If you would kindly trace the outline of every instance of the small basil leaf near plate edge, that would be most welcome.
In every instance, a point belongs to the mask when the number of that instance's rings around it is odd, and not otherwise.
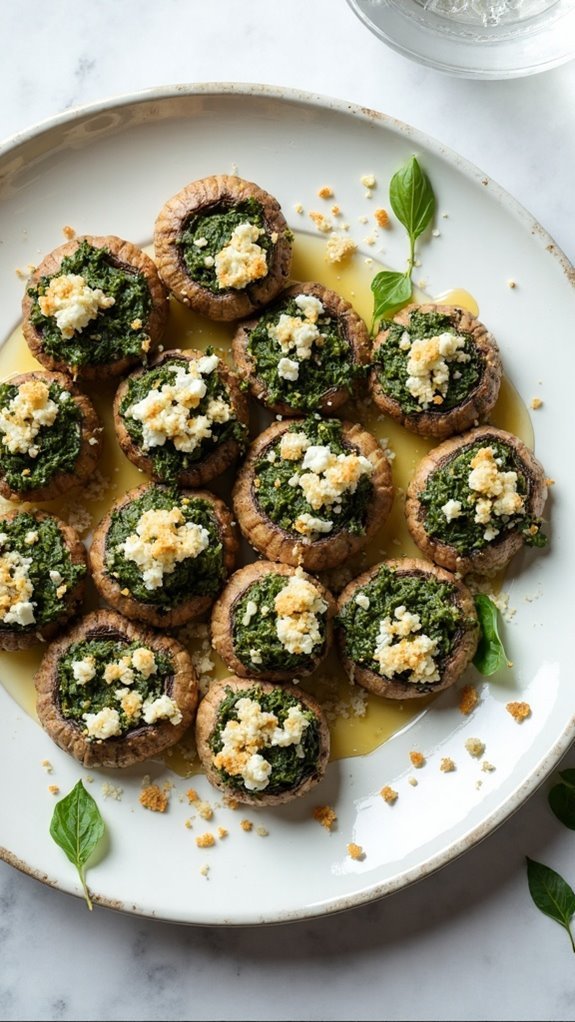
[[[570,923],[575,911],[575,893],[560,874],[543,864],[526,857],[528,885],[533,902],[540,911],[564,927],[569,935],[573,952],[575,953],[575,944],[570,927]]]
[[[50,826],[50,834],[55,842],[64,852],[71,863],[76,866],[88,908],[92,910],[93,906],[85,880],[85,866],[90,856],[95,850],[105,832],[105,826],[96,802],[79,780],[72,790],[55,805]]]
[[[571,784],[559,783],[554,786],[549,792],[548,797],[548,803],[552,811],[559,821],[571,830],[575,830],[575,789]]]
[[[398,219],[406,229],[413,243],[423,232],[432,220],[435,210],[435,197],[429,179],[420,166],[414,155],[392,177],[389,190],[390,201],[393,211]]]
[[[503,667],[508,665],[508,659],[498,632],[497,618],[498,614],[497,608],[491,599],[483,594],[476,594],[474,600],[480,627],[480,637],[476,653],[473,659],[473,664],[480,673],[485,676],[491,676]]]

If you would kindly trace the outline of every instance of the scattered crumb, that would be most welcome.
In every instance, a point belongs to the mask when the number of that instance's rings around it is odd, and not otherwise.
[[[112,487],[112,481],[109,477],[105,476],[97,469],[93,474],[88,484],[83,487],[83,498],[89,501],[100,501],[104,496]]]
[[[516,280],[510,279],[507,282],[507,286],[511,289],[515,289],[517,286]]]
[[[199,816],[203,819],[207,821],[211,820],[213,818],[214,812],[212,807],[210,803],[206,801],[197,801],[196,808]]]
[[[482,779],[481,781],[480,779],[475,782],[475,787],[478,791],[482,786]]]
[[[472,757],[478,758],[482,756],[485,750],[485,744],[480,739],[471,737],[465,741],[465,748]]]
[[[302,204],[298,202],[294,204],[294,211],[300,215],[304,213],[304,208]]]
[[[200,869],[200,874],[205,877],[208,878],[209,873],[210,869],[210,865],[204,864]]]
[[[456,765],[454,761],[449,757],[443,757],[440,763],[440,770],[445,773],[452,772],[456,771]]]
[[[107,782],[102,783],[102,791],[104,798],[112,798],[120,802],[123,794],[123,788],[114,785]]]
[[[333,189],[327,185],[323,185],[317,192],[318,197],[325,199],[333,198],[334,194]]]
[[[205,832],[205,833],[195,838],[195,842],[198,848],[207,848],[215,846],[215,839],[213,835],[209,832]]]
[[[253,822],[247,819],[244,819],[240,821],[240,826],[243,831],[248,832],[252,831],[253,827]]]
[[[330,220],[323,214],[317,211],[310,211],[309,217],[317,228],[321,233],[328,233],[332,231],[333,226]]]
[[[189,830],[193,829],[193,827],[192,820],[189,818],[185,820],[184,825]]]
[[[392,805],[397,801],[398,797],[398,792],[389,786],[387,785],[381,789],[380,794],[383,799],[387,804]]]
[[[158,785],[150,784],[142,788],[139,797],[139,801],[143,807],[152,811],[163,813],[167,810],[169,803],[169,794],[161,789]]]
[[[70,504],[67,518],[67,522],[80,536],[90,531],[92,524],[92,516],[82,504]]]
[[[412,776],[408,778],[408,783],[412,786],[414,787],[418,785],[418,780],[413,776]]]
[[[94,779],[93,775],[86,775],[84,779],[87,783],[93,783]]]
[[[545,484],[549,487],[550,487],[556,484],[554,479],[550,477],[546,477],[545,480]]]
[[[465,685],[461,690],[459,702],[459,710],[464,715],[469,715],[478,703],[480,698],[474,685]]]
[[[347,846],[347,851],[350,858],[357,861],[361,861],[365,858],[365,854],[363,850],[362,846],[355,843],[349,843]]]
[[[538,397],[534,397],[531,401],[530,405],[533,410],[536,410],[542,407],[543,403],[542,399]]]
[[[41,764],[41,765],[45,770],[48,774],[54,773],[53,772],[53,767],[52,763],[48,760],[44,759]]]
[[[367,224],[369,222],[369,218],[367,216],[363,215],[363,216],[358,217],[358,222],[363,224]]]
[[[341,215],[341,211],[340,207],[336,204],[335,204],[331,206],[330,211],[332,215],[336,217]]]
[[[76,238],[76,233],[75,229],[68,225],[67,225],[62,228],[63,235],[69,240]]]
[[[435,237],[436,238],[441,236],[441,232],[436,228],[434,228],[431,233],[433,237]]]
[[[492,772],[496,770],[496,768],[493,764],[486,760],[484,760],[481,765],[481,768],[483,772]]]
[[[531,706],[526,702],[520,702],[514,701],[506,704],[506,709],[515,720],[517,723],[521,723],[526,719],[531,716]]]
[[[424,766],[426,762],[425,756],[419,751],[411,751],[409,755],[410,760],[413,766],[418,769]]]
[[[60,790],[59,786],[57,785],[48,785],[48,790],[51,794],[55,795],[59,794]]]
[[[199,800],[198,792],[193,788],[187,789],[186,795],[189,803],[191,804]]]
[[[374,174],[366,174],[361,177],[360,181],[363,186],[368,189],[374,189],[377,183]]]
[[[224,827],[220,826],[219,828],[218,826],[218,837],[221,839],[225,839],[228,835],[228,830]]]
[[[334,809],[328,805],[316,806],[313,811],[313,818],[322,826],[328,830],[332,831],[337,820],[337,815]]]
[[[326,244],[326,260],[331,263],[336,264],[343,262],[357,251],[357,245],[350,238],[339,235],[335,233],[332,233]]]
[[[390,225],[390,218],[388,213],[386,209],[382,208],[377,208],[374,213],[374,217],[378,225],[383,228],[388,228]]]
[[[269,831],[263,826],[257,826],[256,831],[257,835],[261,837],[266,837],[269,835]]]
[[[229,795],[224,798],[224,804],[229,810],[235,811],[238,809],[239,805],[238,801]]]
[[[441,215],[443,219],[447,219],[449,218],[449,214],[447,211],[443,211]]]

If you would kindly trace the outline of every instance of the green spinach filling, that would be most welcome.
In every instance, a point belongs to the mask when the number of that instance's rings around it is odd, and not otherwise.
[[[48,624],[60,616],[66,608],[65,597],[86,574],[85,564],[74,564],[57,522],[53,518],[39,519],[29,512],[21,512],[13,520],[0,522],[0,534],[5,538],[0,545],[0,556],[10,551],[16,551],[23,557],[32,559],[28,569],[28,575],[33,587],[31,598],[34,610],[34,624],[23,626],[15,623],[5,624],[0,621],[0,628],[15,630],[35,630]],[[37,533],[37,539],[32,543],[26,543],[26,535]],[[52,571],[54,578],[49,578]]]
[[[450,333],[465,337],[465,343],[458,353],[470,356],[466,362],[449,361],[449,382],[442,402],[425,409],[407,388],[409,350],[403,350],[400,346],[406,327],[394,321],[382,321],[381,329],[389,329],[387,339],[374,354],[374,362],[379,382],[384,392],[398,403],[405,413],[439,412],[443,413],[452,409],[463,402],[479,382],[483,372],[484,360],[470,335],[456,329],[448,315],[432,312],[423,313],[416,311],[410,314],[410,322],[407,331],[411,341],[435,337],[443,333]]]
[[[152,461],[158,477],[165,483],[175,483],[182,472],[195,465],[209,454],[219,445],[229,440],[235,440],[243,450],[247,439],[247,428],[235,418],[229,392],[216,369],[202,377],[207,391],[196,408],[190,409],[189,423],[201,416],[205,416],[211,401],[219,398],[229,403],[232,413],[227,422],[210,422],[210,436],[205,436],[191,452],[178,450],[168,437],[162,445],[144,447],[144,425],[129,414],[131,407],[146,398],[152,390],[161,390],[163,386],[169,386],[175,383],[177,368],[189,366],[188,360],[171,359],[162,364],[128,380],[127,391],[120,405],[119,411],[131,439]],[[210,356],[211,348],[205,353]]]
[[[27,290],[32,300],[31,321],[41,335],[43,348],[46,353],[75,367],[107,364],[128,356],[143,357],[149,342],[146,326],[152,303],[149,287],[144,274],[123,265],[118,265],[113,254],[105,248],[96,248],[83,240],[75,251],[63,259],[57,274],[42,277],[36,286]],[[41,311],[38,299],[45,294],[52,280],[66,274],[81,275],[89,287],[102,290],[106,296],[113,296],[114,304],[109,308],[103,309],[80,331],[76,331],[71,339],[64,339],[54,316],[45,316]],[[141,323],[135,328],[133,323]]]
[[[249,586],[234,605],[232,615],[232,639],[235,654],[242,663],[256,674],[265,673],[266,670],[292,670],[296,672],[306,666],[322,652],[325,642],[325,632],[326,612],[317,615],[323,634],[322,643],[315,646],[312,655],[291,653],[287,650],[278,637],[276,627],[277,616],[274,606],[275,597],[289,584],[290,577],[271,573]],[[257,604],[257,613],[251,616],[248,624],[242,623],[250,600]],[[261,658],[261,662],[255,663],[251,658],[251,653],[254,649]]]
[[[189,275],[195,282],[213,293],[219,293],[237,289],[233,288],[221,288],[218,281],[214,264],[215,256],[228,245],[236,228],[247,222],[264,231],[259,237],[257,243],[268,255],[274,246],[267,228],[263,209],[260,203],[252,197],[231,206],[222,204],[189,219],[177,242],[185,267]]]
[[[237,691],[228,688],[218,711],[216,725],[208,743],[215,758],[225,744],[222,735],[227,723],[238,719],[237,704],[239,700],[246,698],[256,701],[264,713],[273,713],[277,718],[279,728],[283,726],[291,708],[299,708],[309,723],[302,735],[300,745],[276,746],[266,746],[258,752],[271,766],[268,785],[261,791],[249,790],[249,794],[256,797],[278,794],[297,787],[308,777],[313,774],[317,766],[320,750],[320,734],[318,721],[315,714],[296,698],[278,687],[272,692],[265,692],[257,685],[248,689]],[[248,791],[241,775],[231,774],[220,768],[217,773],[228,788],[238,791]]]
[[[4,436],[0,431],[0,473],[14,492],[23,493],[47,485],[58,473],[73,473],[80,453],[82,420],[80,409],[71,397],[65,400],[60,400],[65,390],[53,381],[49,386],[49,398],[58,405],[58,412],[52,426],[41,426],[32,443],[38,450],[38,455],[33,458],[28,454],[10,452],[4,442]],[[4,411],[13,399],[17,397],[19,388],[8,383],[0,384],[0,408]]]
[[[527,513],[492,517],[492,524],[500,531],[492,541],[485,538],[486,525],[475,521],[476,499],[482,495],[470,489],[468,481],[471,470],[471,462],[479,450],[487,446],[492,448],[496,459],[500,460],[499,468],[501,472],[517,472],[517,492],[525,498],[525,509],[529,507],[529,483],[521,464],[515,457],[513,450],[500,441],[488,437],[464,449],[435,470],[428,478],[425,489],[418,496],[425,513],[425,530],[429,536],[452,546],[462,555],[483,549],[493,542],[503,538],[509,530],[522,531],[526,545],[543,547],[548,540],[540,531],[541,519],[535,519]],[[458,500],[461,506],[459,516],[448,521],[442,509],[449,500]]]
[[[106,537],[106,570],[121,588],[128,588],[131,596],[139,601],[167,611],[194,596],[212,596],[218,592],[225,576],[223,544],[219,525],[212,506],[209,501],[202,498],[182,498],[177,489],[151,486],[142,495],[111,514],[111,521]],[[179,508],[185,521],[205,528],[209,535],[209,546],[194,558],[186,558],[175,565],[174,570],[163,575],[163,584],[155,590],[146,588],[141,570],[135,562],[126,558],[124,553],[119,547],[132,535],[136,533],[138,523],[144,512],[152,510],[171,510],[175,507]]]
[[[357,535],[364,534],[369,505],[373,495],[373,485],[367,475],[361,475],[354,493],[345,492],[341,499],[341,512],[336,515],[331,507],[323,507],[318,510],[312,509],[299,485],[290,485],[290,481],[302,474],[303,457],[297,460],[283,460],[280,455],[281,438],[266,449],[256,464],[253,495],[260,508],[273,523],[296,537],[301,535],[293,526],[300,515],[307,514],[313,517],[328,518],[333,522],[333,527],[327,535],[330,537],[342,531]],[[326,446],[336,455],[356,453],[356,449],[344,441],[341,420],[310,417],[304,421],[292,424],[287,433],[305,433],[311,445]],[[275,460],[271,462],[267,458],[275,453]]]
[[[441,666],[451,652],[461,631],[470,624],[457,603],[455,587],[428,576],[400,573],[383,565],[371,581],[357,589],[340,611],[338,621],[344,632],[347,655],[358,665],[379,673],[378,663],[374,656],[376,650],[381,622],[388,617],[393,621],[396,609],[404,606],[409,613],[419,615],[421,627],[414,635],[426,635],[437,644],[434,658],[441,673]],[[406,671],[394,676],[394,680],[401,681],[423,692],[433,689],[433,684],[408,681],[410,671]],[[355,598],[361,592],[370,600],[367,609],[357,604]]]
[[[119,661],[124,657],[130,658],[135,650],[144,648],[141,643],[107,639],[89,639],[72,644],[58,663],[58,695],[61,713],[64,717],[84,724],[83,716],[88,713],[95,714],[106,708],[118,710],[121,733],[118,737],[144,724],[140,716],[130,716],[124,711],[115,691],[124,687],[121,680],[106,682],[103,674],[108,665]],[[132,666],[133,678],[129,686],[130,692],[140,695],[143,703],[154,701],[167,692],[174,670],[172,660],[168,655],[153,650],[156,666],[156,672],[146,677]],[[88,658],[92,660],[95,671],[93,678],[83,684],[74,678],[73,663]]]
[[[255,373],[265,384],[269,403],[285,403],[295,409],[305,412],[315,411],[321,399],[329,390],[346,389],[350,394],[357,379],[364,375],[366,368],[355,363],[352,349],[340,320],[326,311],[319,314],[316,324],[320,334],[321,347],[314,341],[310,358],[300,360],[294,351],[284,352],[278,342],[269,335],[269,328],[277,325],[281,315],[300,318],[305,323],[305,319],[293,296],[277,304],[260,318],[256,326],[249,334],[247,350],[255,364]],[[299,362],[298,380],[290,381],[279,375],[278,366],[283,356]]]

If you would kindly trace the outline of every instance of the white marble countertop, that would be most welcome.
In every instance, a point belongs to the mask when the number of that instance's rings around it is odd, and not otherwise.
[[[572,1019],[575,1015],[575,962],[566,934],[534,908],[528,895],[524,862],[526,854],[557,869],[575,886],[575,836],[559,824],[546,805],[547,783],[502,828],[465,856],[419,884],[380,902],[335,917],[272,928],[226,930],[177,927],[97,909],[89,918],[83,903],[47,888],[0,862],[0,1017],[4,1019],[431,1019]],[[196,0],[106,0],[88,5],[66,0],[4,0],[0,7],[1,66],[0,139],[74,106],[162,84],[185,82],[249,81],[294,87],[374,107],[425,130],[465,156],[511,192],[543,224],[572,261],[575,257],[575,62],[534,78],[502,82],[477,82],[453,79],[415,65],[385,48],[358,21],[343,0],[212,0],[208,5]],[[562,766],[575,766],[573,750]]]

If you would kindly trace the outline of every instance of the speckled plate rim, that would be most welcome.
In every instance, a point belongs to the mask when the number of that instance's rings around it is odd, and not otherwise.
[[[388,131],[413,141],[415,145],[434,154],[475,184],[488,188],[493,198],[559,266],[565,276],[567,286],[575,287],[575,269],[547,233],[523,206],[473,164],[425,133],[381,112],[329,97],[297,90],[256,84],[215,82],[182,84],[152,88],[132,94],[111,97],[99,102],[75,107],[62,114],[47,119],[9,138],[0,144],[0,178],[4,166],[30,145],[35,146],[35,156],[50,150],[50,135],[53,130],[83,118],[153,101],[158,103],[184,96],[236,96],[269,99],[343,114],[365,122],[380,125]],[[96,873],[90,879],[94,902],[103,906],[138,915],[198,925],[256,925],[294,921],[343,911],[391,894],[432,874],[468,851],[506,821],[542,784],[575,739],[575,715],[565,722],[564,730],[540,759],[535,769],[516,786],[511,796],[464,835],[418,865],[383,882],[369,885],[350,895],[332,898],[329,902],[268,916],[257,912],[243,918],[209,919],[178,918],[130,903],[113,900],[98,892]],[[0,858],[21,871],[48,885],[82,897],[73,880],[58,880],[20,858],[7,848],[0,846]]]

